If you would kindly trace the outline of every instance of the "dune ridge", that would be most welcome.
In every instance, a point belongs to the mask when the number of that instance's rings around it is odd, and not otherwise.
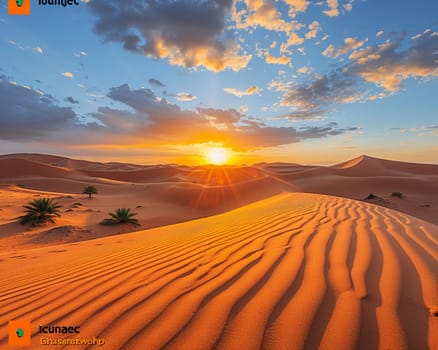
[[[362,200],[372,193],[385,200],[376,203],[409,214],[438,225],[438,216],[435,211],[438,206],[438,164],[410,163],[376,158],[364,154],[348,161],[330,166],[319,166],[282,163],[261,163],[250,166],[186,166],[174,164],[142,165],[118,163],[101,163],[50,155],[21,153],[0,155],[0,166],[4,171],[0,172],[0,185],[14,185],[19,184],[38,191],[57,192],[63,195],[77,195],[86,184],[93,184],[99,187],[103,195],[117,194],[132,198],[138,196],[138,201],[177,204],[186,209],[199,210],[192,218],[220,213],[286,191],[325,194]],[[394,191],[404,195],[402,200],[390,196]]]
[[[0,348],[6,345],[5,323],[10,319],[31,318],[34,337],[39,324],[81,324],[81,336],[98,336],[105,339],[107,349],[351,349],[438,349],[438,319],[435,314],[438,310],[438,227],[405,214],[369,203],[319,194],[283,193],[216,216],[154,229],[82,242],[35,249],[1,253]],[[34,343],[33,348],[45,348]]]

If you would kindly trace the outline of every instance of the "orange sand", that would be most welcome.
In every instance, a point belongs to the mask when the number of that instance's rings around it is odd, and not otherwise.
[[[0,264],[0,349],[7,348],[7,322],[14,319],[31,319],[33,332],[32,349],[47,348],[39,345],[38,325],[81,325],[81,337],[99,337],[107,341],[103,349],[361,349],[438,349],[438,229],[437,222],[438,166],[395,162],[363,156],[332,167],[316,167],[291,164],[261,164],[251,167],[224,167],[140,166],[114,163],[103,164],[42,155],[0,156]],[[41,196],[53,197],[64,206],[58,223],[35,228],[18,224],[15,218],[22,214],[22,205]],[[111,211],[124,205],[136,211],[142,227],[128,226],[104,227],[97,223]],[[100,193],[90,200],[80,193],[85,185],[95,184]],[[365,197],[370,191],[383,198],[383,205],[357,200]],[[405,194],[403,199],[391,197],[392,190]],[[301,191],[327,193],[331,195],[307,193]],[[87,347],[71,346],[67,349],[81,349]]]
[[[2,265],[0,311],[0,348],[6,347],[5,325],[9,319],[31,319],[34,333],[34,348],[38,350],[38,324],[68,324],[81,325],[81,336],[105,338],[107,349],[208,349],[214,347],[220,349],[436,349],[438,345],[438,318],[431,315],[438,310],[438,227],[398,212],[371,204],[323,195],[284,193],[221,215],[149,230],[75,243],[0,254]]]

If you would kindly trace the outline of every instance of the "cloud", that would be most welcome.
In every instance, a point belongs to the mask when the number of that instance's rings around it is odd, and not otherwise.
[[[405,79],[412,78],[429,78],[438,76],[437,54],[438,40],[438,33],[427,30],[419,36],[415,36],[407,46],[400,39],[393,42],[388,41],[380,45],[370,46],[354,51],[349,57],[350,61],[325,74],[316,75],[313,79],[302,83],[295,84],[288,81],[274,81],[269,84],[269,88],[283,93],[280,103],[283,106],[289,107],[295,112],[318,113],[329,111],[328,107],[334,104],[343,104],[383,98],[400,90]]]
[[[76,57],[84,57],[89,55],[84,51],[80,51],[79,53],[74,52],[73,55]]]
[[[286,56],[282,55],[279,57],[275,57],[270,54],[269,51],[267,51],[265,56],[265,60],[267,64],[275,64],[284,65],[290,63],[290,58]]]
[[[66,71],[67,72],[63,72],[62,75],[68,78],[74,78],[74,74],[72,72]]]
[[[285,3],[289,5],[289,14],[291,17],[295,17],[296,13],[301,12],[305,12],[309,4],[309,1],[305,0],[284,0]]]
[[[384,33],[384,32],[385,31],[381,30],[377,32],[376,35],[378,37],[382,36]]]
[[[81,124],[72,109],[58,106],[54,98],[39,91],[8,81],[2,76],[0,80],[0,104],[4,106],[0,119],[0,140],[11,142],[36,142],[47,147],[68,148],[81,146],[96,150],[146,148],[158,151],[164,147],[205,143],[216,143],[240,150],[263,148],[298,142],[308,139],[328,137],[350,132],[352,128],[341,128],[332,123],[317,127],[280,127],[270,126],[235,109],[199,108],[192,110],[182,108],[156,96],[150,89],[144,88],[133,90],[126,84],[114,87],[109,90],[107,97],[126,106],[126,108],[101,107],[89,115],[96,121],[86,124]]]
[[[66,97],[64,101],[68,102],[72,104],[79,104],[79,101],[74,99],[72,96],[67,96],[69,97]]]
[[[328,112],[325,110],[309,110],[307,111],[298,111],[290,112],[282,116],[282,118],[284,118],[295,121],[311,120],[313,121],[326,119],[325,114]]]
[[[313,21],[308,27],[309,31],[305,34],[305,38],[308,39],[316,38],[317,34],[317,33],[320,29],[320,23],[317,21]]]
[[[348,3],[343,6],[346,11],[351,11],[353,8],[352,1]]]
[[[152,79],[148,79],[150,80],[148,81],[151,86],[158,87],[166,87],[166,85],[160,81],[154,78],[150,78]]]
[[[168,59],[170,64],[187,67],[203,67],[213,71],[220,71],[227,69],[238,71],[246,67],[252,55],[241,54],[239,45],[233,40],[231,32],[227,31],[226,24],[226,18],[234,1],[228,0],[198,1],[194,2],[178,1],[131,0],[128,4],[115,0],[102,0],[100,1],[91,1],[87,5],[97,17],[95,32],[107,41],[120,42],[126,50],[159,59]]]
[[[297,70],[298,73],[305,74],[309,74],[312,70],[312,69],[306,66],[302,66],[304,67],[301,67],[298,69]]]
[[[236,23],[236,27],[241,29],[248,28],[255,28],[260,27],[271,31],[289,33],[302,27],[302,25],[296,21],[286,21],[281,18],[281,12],[277,9],[273,0],[243,0],[247,8],[237,12],[234,8],[233,13],[233,18]],[[292,6],[298,5],[301,9],[303,5],[299,3],[303,1],[294,1],[292,0],[288,2]],[[294,12],[298,8],[294,7]]]
[[[239,111],[232,109],[198,108],[194,110],[183,110],[179,106],[171,104],[164,99],[159,99],[148,89],[131,90],[127,84],[111,89],[108,95],[111,99],[125,104],[133,108],[131,112],[109,108],[100,108],[98,112],[92,115],[104,125],[102,131],[106,135],[101,140],[111,139],[115,142],[131,143],[146,142],[151,145],[174,144],[186,145],[210,142],[219,143],[237,149],[247,149],[275,146],[298,142],[306,139],[319,138],[337,135],[349,132],[356,128],[340,128],[334,123],[319,127],[303,127],[299,129],[291,127],[280,127],[268,126],[263,122],[244,117]],[[94,131],[94,140],[98,139],[99,132]]]
[[[280,47],[280,52],[285,53],[283,52],[288,52],[289,47],[294,46],[296,46],[301,44],[304,42],[304,38],[300,37],[297,33],[292,33],[288,38],[287,42],[282,43],[282,44]]]
[[[176,97],[177,100],[182,101],[192,101],[196,99],[197,99],[197,97],[189,93],[181,92],[182,93],[177,93],[175,97]]]
[[[339,15],[338,4],[338,0],[327,0],[327,5],[329,8],[329,10],[327,10],[323,11],[323,13],[330,17],[334,17]]]
[[[34,140],[43,140],[50,134],[60,129],[68,128],[74,125],[76,118],[75,113],[69,108],[57,106],[55,99],[51,96],[25,86],[10,82],[4,76],[0,76],[0,104],[2,107],[2,112],[0,118],[0,138],[3,140],[20,141],[24,142]]]
[[[228,93],[238,97],[246,96],[256,94],[258,94],[260,91],[258,87],[254,85],[250,87],[245,90],[244,91],[233,88],[224,88],[223,90]]]
[[[227,110],[211,108],[198,108],[197,110],[201,115],[206,117],[210,120],[213,119],[216,124],[222,124],[231,125],[236,123],[242,118],[242,114],[238,111],[234,109],[227,109]]]
[[[21,50],[22,50],[26,49],[21,45],[16,42],[17,41],[12,40],[8,40],[8,43],[16,47]]]
[[[350,57],[352,61],[352,65],[349,69],[349,73],[360,77],[367,81],[383,88],[388,92],[393,93],[401,89],[404,80],[412,77],[417,78],[435,77],[438,76],[438,53],[436,49],[438,46],[438,33],[428,30],[411,40],[412,45],[403,50],[401,41],[399,40],[393,42],[389,41],[377,46],[371,46],[353,53]]]
[[[176,93],[168,92],[167,90],[163,90],[162,92],[164,96],[172,97],[180,101],[192,101],[196,99],[197,99],[197,97],[189,93],[185,92]]]
[[[43,54],[43,49],[42,48],[38,46],[39,47],[35,47],[34,50],[41,54]]]
[[[356,49],[362,46],[366,43],[367,39],[361,41],[357,39],[348,37],[344,39],[344,45],[340,47],[336,48],[332,45],[331,44],[321,53],[325,56],[327,56],[331,58],[336,58],[347,53],[352,50]]]
[[[336,71],[330,74],[317,76],[314,80],[297,86],[291,85],[277,85],[273,87],[279,91],[285,91],[280,104],[284,106],[294,107],[301,111],[307,112],[321,109],[324,106],[336,103],[347,103],[357,101],[360,96],[356,90],[356,81],[353,77],[343,76],[342,73]]]

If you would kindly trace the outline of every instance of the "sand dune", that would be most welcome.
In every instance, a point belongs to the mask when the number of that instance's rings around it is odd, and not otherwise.
[[[4,199],[0,205],[0,250],[30,248],[43,245],[73,242],[133,231],[136,226],[114,227],[103,227],[98,223],[118,207],[129,207],[135,211],[144,229],[196,219],[221,213],[284,192],[303,192],[325,194],[362,200],[371,192],[381,198],[372,202],[403,212],[438,225],[438,165],[404,163],[364,156],[330,167],[280,163],[262,163],[252,166],[218,166],[142,165],[115,163],[101,163],[40,154],[12,154],[0,156],[0,195]],[[62,216],[57,223],[43,228],[32,229],[19,225],[16,218],[24,213],[22,206],[33,199],[45,196],[56,198],[63,206]],[[100,192],[92,201],[88,200],[81,193],[86,185],[95,185]],[[391,192],[402,192],[403,198],[392,197]]]
[[[11,319],[32,319],[33,349],[44,348],[38,345],[38,324],[72,324],[81,326],[81,336],[88,337],[98,336],[106,340],[105,349],[313,349],[438,349],[438,277],[437,273],[438,245],[438,227],[399,212],[371,204],[340,198],[314,194],[284,193],[220,215],[170,226],[83,242],[0,254],[2,268],[0,274],[0,348],[6,347],[6,322]]]

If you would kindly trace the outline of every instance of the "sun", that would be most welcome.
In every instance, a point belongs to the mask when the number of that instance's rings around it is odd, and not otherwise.
[[[226,148],[220,147],[213,147],[208,149],[207,149],[205,153],[205,156],[207,160],[210,164],[215,164],[219,165],[224,164],[228,162],[230,158],[230,154],[228,150]]]

